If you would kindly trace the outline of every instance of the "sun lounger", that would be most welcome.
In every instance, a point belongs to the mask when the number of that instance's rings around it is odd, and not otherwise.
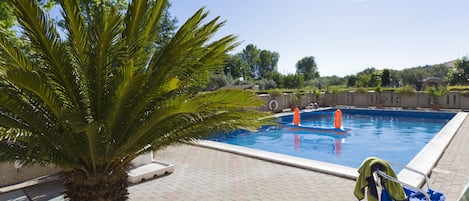
[[[430,188],[428,176],[420,172],[410,168],[374,157],[370,157],[364,161],[359,169],[359,176],[356,183],[354,193],[358,200],[364,199],[364,190],[367,186],[367,200],[372,201],[378,200],[385,201],[401,200],[420,201],[424,200],[429,201],[444,201],[445,199],[442,193],[435,191]],[[390,164],[401,167],[424,176],[426,180],[426,190],[410,185],[398,180],[396,175]],[[377,189],[382,189],[379,193]]]

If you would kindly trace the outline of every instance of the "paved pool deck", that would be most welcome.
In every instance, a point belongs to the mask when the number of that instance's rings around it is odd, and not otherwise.
[[[353,194],[355,182],[350,176],[349,169],[344,170],[344,174],[340,176],[313,171],[305,167],[296,167],[289,165],[283,165],[278,162],[271,162],[251,157],[194,145],[171,146],[154,154],[156,160],[174,164],[176,168],[172,174],[134,185],[129,187],[129,200],[140,201],[167,200],[172,201],[205,200],[266,200],[270,201],[281,200],[293,200],[348,201],[357,200]],[[432,188],[445,193],[447,201],[457,200],[469,181],[469,116],[464,116],[461,125],[435,166],[431,170],[430,179]],[[14,191],[26,195],[33,200],[50,200],[64,191],[60,180],[50,182]],[[326,166],[326,169],[334,169],[335,167]],[[288,156],[285,160],[289,160]]]
[[[155,153],[155,159],[176,165],[176,170],[172,174],[129,187],[130,200],[258,200],[302,200],[345,201],[356,200],[353,194],[353,190],[355,183],[353,179],[322,173],[301,168],[284,165],[241,155],[192,145],[173,146]],[[469,117],[465,117],[461,126],[454,136],[435,167],[431,171],[430,179],[432,188],[444,193],[447,201],[457,200],[469,180]]]

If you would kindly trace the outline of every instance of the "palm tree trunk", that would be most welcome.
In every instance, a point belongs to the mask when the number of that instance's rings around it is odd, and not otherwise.
[[[71,201],[124,201],[128,199],[128,193],[127,189],[128,185],[127,180],[128,177],[127,172],[127,168],[122,168],[109,172],[102,172],[95,175],[88,176],[83,172],[79,170],[74,170],[65,172],[65,179],[66,197]]]

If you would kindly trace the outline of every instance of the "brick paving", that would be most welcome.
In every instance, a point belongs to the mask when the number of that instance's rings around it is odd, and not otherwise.
[[[354,181],[335,176],[283,165],[220,151],[188,145],[170,147],[155,154],[157,160],[175,164],[176,170],[172,174],[129,187],[130,199],[135,201],[146,200],[298,200],[345,201],[356,200],[353,194]],[[469,180],[469,150],[465,148],[469,142],[469,116],[460,128],[433,171],[430,178],[433,189],[443,192],[448,201],[456,200]]]
[[[436,166],[432,171],[430,178],[431,188],[435,189],[444,193],[446,197],[446,200],[452,201],[457,199],[460,194],[465,186],[469,181],[469,117],[467,117],[447,148],[442,158],[438,162]]]
[[[163,200],[175,201],[182,200],[186,201],[197,200],[241,200],[267,200],[271,201],[282,200],[294,200],[347,201],[356,200],[353,194],[353,190],[355,182],[352,180],[308,170],[278,164],[230,153],[189,145],[173,146],[155,153],[156,160],[175,164],[176,170],[172,174],[138,184],[129,187],[130,201]],[[432,188],[444,193],[447,201],[455,201],[469,181],[469,117],[466,117],[463,123],[433,170],[430,176]],[[60,181],[56,181],[27,188],[22,190],[34,200],[47,200],[60,194],[63,190]]]
[[[347,179],[293,167],[273,163],[238,155],[195,146],[183,145],[156,152],[156,159],[175,164],[176,168],[175,172],[169,175],[133,186],[129,188],[130,200],[248,200],[340,200],[355,200],[352,191],[355,181]]]

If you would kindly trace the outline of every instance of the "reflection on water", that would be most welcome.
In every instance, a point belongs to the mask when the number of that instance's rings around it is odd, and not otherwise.
[[[302,151],[299,149],[310,149],[319,151],[328,152],[337,156],[341,155],[341,144],[346,141],[345,140],[344,138],[340,139],[339,138],[327,139],[323,138],[311,139],[307,137],[309,136],[302,136],[299,134],[294,134],[294,150],[297,151]]]
[[[450,119],[430,119],[402,117],[359,115],[343,114],[343,126],[351,130],[347,133],[336,133],[328,131],[320,131],[306,128],[291,127],[291,120],[281,119],[286,123],[282,126],[269,126],[261,128],[258,132],[251,132],[240,130],[234,132],[221,134],[209,139],[216,141],[284,154],[358,168],[363,160],[370,156],[374,156],[394,161],[403,164],[407,164],[433,137]],[[302,117],[300,125],[315,126],[322,128],[329,128],[333,127],[333,121],[330,115],[320,115],[323,117]]]

